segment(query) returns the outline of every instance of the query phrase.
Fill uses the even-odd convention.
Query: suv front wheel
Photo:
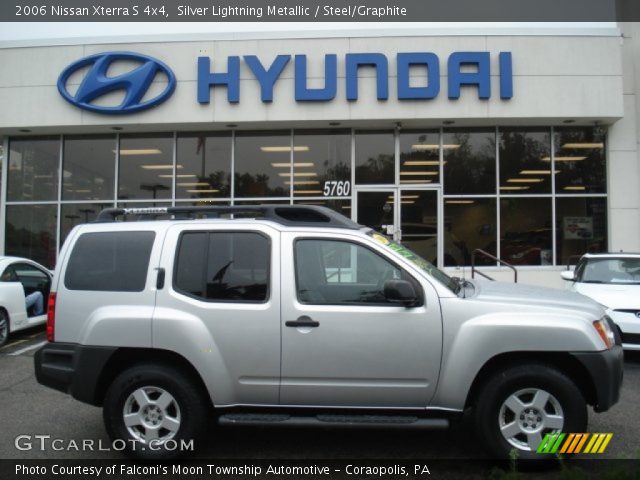
[[[516,366],[500,371],[489,379],[480,393],[475,410],[475,420],[477,432],[482,442],[492,455],[505,459],[514,448],[520,459],[542,459],[536,451],[546,434],[564,432],[568,433],[586,431],[588,417],[586,403],[581,392],[574,382],[561,372],[551,366],[534,364]]]
[[[112,383],[106,392],[103,408],[103,416],[106,428],[112,442],[118,439],[124,442],[124,452],[129,455],[147,459],[170,458],[183,453],[180,446],[193,440],[197,441],[209,413],[203,400],[201,391],[185,372],[170,366],[150,364],[143,364],[131,368],[121,373]]]

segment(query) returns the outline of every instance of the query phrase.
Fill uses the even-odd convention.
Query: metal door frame
[[[439,185],[398,185],[379,185],[353,186],[353,202],[351,215],[352,219],[357,222],[358,202],[358,197],[360,192],[387,192],[393,195],[394,199],[393,208],[394,227],[393,238],[396,241],[401,241],[401,211],[402,205],[400,200],[403,192],[410,191],[432,191],[436,193],[437,209],[436,207],[437,247],[438,268],[443,268],[444,260],[444,213],[442,187]]]

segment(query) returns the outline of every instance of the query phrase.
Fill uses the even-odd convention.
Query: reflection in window
[[[436,191],[412,190],[402,190],[400,198],[401,214],[401,227],[402,243],[420,256],[433,264],[437,264],[438,259],[437,252],[437,222],[438,200]],[[393,201],[393,196],[389,196],[389,200]]]
[[[59,137],[49,137],[17,138],[11,140],[9,144],[9,163],[7,201],[23,201],[58,200],[58,189],[60,146]]]
[[[56,245],[57,205],[11,205],[6,207],[6,238],[5,251],[7,255],[29,258],[49,268],[53,268],[56,261]]]
[[[561,194],[592,193],[601,193],[606,191],[605,140],[605,132],[601,128],[559,128],[555,130],[555,168],[558,172],[556,178],[556,193]]]
[[[483,130],[453,129],[444,132],[443,137],[444,182],[445,194],[490,194],[496,192],[495,163],[496,154],[495,135],[495,130]]]
[[[500,192],[506,194],[551,193],[551,164],[548,159],[550,154],[550,129],[531,129],[501,128],[499,133],[500,145]]]
[[[319,305],[326,304],[388,304],[383,292],[384,283],[388,280],[406,278],[402,271],[377,254],[362,246],[347,242],[328,240],[298,240],[295,244],[295,256],[297,295],[300,302]]]
[[[119,186],[118,199],[167,199],[171,198],[173,170],[173,134],[154,134],[152,135],[124,135],[120,137],[119,166]],[[181,172],[183,166],[177,165],[177,173]]]
[[[607,207],[605,198],[577,197],[564,197],[556,199],[556,216],[557,260],[558,264],[575,264],[580,256],[586,253],[595,253],[607,251],[607,230],[606,211]]]
[[[101,136],[83,136],[65,137],[64,141],[63,166],[63,185],[62,196],[63,200],[104,200],[113,198],[115,169],[116,137],[112,135],[103,135]]]
[[[339,195],[350,196],[351,165],[351,136],[349,130],[321,130],[319,131],[308,131],[294,132],[294,159],[293,170],[294,174],[293,185],[294,196],[322,196],[325,182],[342,182]],[[273,163],[281,172],[288,172],[292,164],[288,161]],[[344,182],[349,182],[348,191]],[[338,195],[334,189],[333,195]]]
[[[364,131],[360,131],[355,133],[355,182],[361,184],[393,184],[395,173],[395,144],[393,132]]]
[[[179,134],[177,141],[177,163],[182,167],[176,174],[176,198],[197,198],[230,197],[231,145],[231,135],[227,133],[212,134],[208,133]]]
[[[439,183],[440,166],[439,155],[440,143],[438,131],[403,131],[400,135],[400,184],[409,184]]]
[[[502,198],[500,205],[500,233],[501,251],[500,258],[505,261],[514,265],[552,265],[551,208],[551,198]]]
[[[62,204],[61,209],[61,215],[60,228],[61,234],[59,238],[62,246],[69,233],[75,226],[93,221],[95,220],[100,211],[104,209],[113,207],[113,203],[104,203],[96,204],[92,203],[80,204],[75,203],[71,204]]]
[[[117,207],[120,208],[139,208],[162,207],[170,207],[172,203],[166,202],[118,202]],[[147,219],[169,219],[171,216],[160,214],[156,215],[129,215],[118,217],[123,221],[135,221]]]
[[[290,179],[290,170],[278,166],[284,163],[291,163],[291,135],[287,132],[237,132],[235,139],[235,197],[275,197],[290,196],[290,187],[287,183]]]
[[[357,222],[362,225],[372,228],[374,230],[384,234],[388,234],[388,226],[393,229],[395,220],[393,195],[392,191],[385,191],[377,192],[359,192],[357,199]]]
[[[481,249],[496,257],[496,200],[492,198],[465,198],[448,198],[444,200],[444,266],[455,266],[470,265],[472,252],[476,249]],[[475,262],[479,264],[493,265],[496,263],[480,255]]]

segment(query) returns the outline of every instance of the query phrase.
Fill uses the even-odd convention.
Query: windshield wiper
[[[604,281],[596,280],[583,280],[582,283],[589,283],[598,284],[602,284],[606,283]]]

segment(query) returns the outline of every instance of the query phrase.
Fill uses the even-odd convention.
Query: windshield
[[[432,264],[408,248],[401,244],[396,242],[377,232],[370,231],[366,233],[376,241],[393,251],[399,254],[404,258],[408,260],[416,266],[433,277],[455,293],[458,293],[461,287],[457,281],[440,270]]]
[[[586,283],[625,284],[640,284],[640,258],[603,258],[599,259],[589,259],[581,273],[580,281]]]

